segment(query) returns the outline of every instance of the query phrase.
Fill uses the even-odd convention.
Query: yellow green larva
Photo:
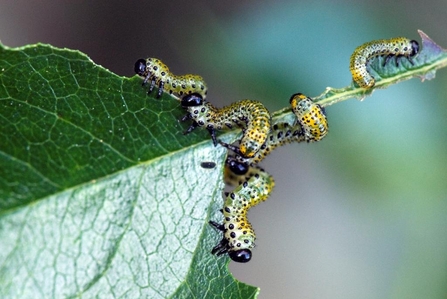
[[[301,93],[293,94],[290,100],[292,109],[296,116],[295,124],[279,123],[274,124],[264,143],[256,154],[249,158],[241,156],[238,152],[236,146],[220,143],[236,153],[227,157],[224,177],[227,184],[237,186],[235,190],[227,195],[223,208],[224,218],[224,223],[220,224],[210,221],[213,226],[224,232],[224,236],[220,243],[213,248],[212,253],[218,255],[227,253],[233,261],[244,263],[249,261],[252,256],[252,250],[256,236],[254,231],[247,219],[247,213],[248,209],[268,198],[274,187],[274,179],[256,164],[262,160],[277,147],[291,142],[318,141],[326,136],[328,129],[326,114],[323,108]]]
[[[307,142],[318,141],[325,137],[328,131],[328,123],[326,115],[324,109],[319,105],[313,102],[312,99],[300,93],[292,95],[290,99],[290,103],[293,111],[297,118],[298,123],[302,126],[302,129]]]
[[[192,119],[193,123],[185,133],[189,133],[197,127],[205,127],[211,134],[214,144],[218,144],[215,134],[216,130],[232,129],[234,127],[243,127],[243,135],[237,152],[245,157],[253,157],[265,142],[271,129],[271,117],[269,112],[261,102],[250,100],[242,100],[220,109],[216,108],[210,103],[203,99],[200,94],[195,93],[182,97],[181,105],[188,113],[182,120]]]
[[[225,181],[228,185],[237,185],[242,183],[250,169],[250,168],[254,167],[260,162],[276,148],[285,144],[295,142],[304,142],[306,139],[299,124],[292,126],[287,123],[280,123],[273,125],[272,130],[268,136],[267,140],[258,152],[251,158],[246,158],[236,154],[228,156],[225,165],[224,175]],[[234,152],[234,146],[223,144],[228,148]]]
[[[227,158],[225,168],[225,180],[227,184],[236,185],[241,183],[250,167],[254,167],[276,148],[285,144],[295,142],[311,142],[319,141],[327,135],[328,129],[328,123],[325,111],[321,106],[315,103],[308,97],[300,93],[291,96],[290,102],[294,113],[296,117],[296,121],[292,126],[287,123],[275,123],[265,142],[257,153],[252,158],[247,158],[237,154],[231,155]],[[235,146],[220,143],[231,150],[235,152]]]
[[[398,65],[400,59],[403,57],[407,58],[410,63],[413,64],[412,58],[418,54],[419,49],[419,45],[417,41],[402,37],[389,39],[377,40],[366,43],[356,48],[350,59],[350,70],[352,74],[353,80],[355,82],[361,87],[366,89],[371,88],[375,85],[375,78],[367,71],[367,65],[372,58],[379,56],[385,56],[383,66],[388,62],[391,57],[396,57],[396,65]]]
[[[218,255],[227,254],[233,261],[243,263],[249,262],[252,256],[251,251],[255,245],[255,241],[256,237],[253,228],[247,218],[247,213],[250,208],[266,200],[272,191],[275,183],[271,175],[257,167],[253,167],[247,174],[247,179],[226,196],[223,210],[224,218],[223,225],[213,221],[209,223],[219,230],[223,232],[223,239],[213,248],[212,253]]]
[[[160,97],[164,91],[179,97],[186,94],[196,93],[200,94],[205,99],[207,92],[207,88],[206,84],[201,76],[189,74],[180,76],[175,75],[170,72],[168,67],[161,60],[154,58],[148,58],[146,59],[139,59],[135,64],[135,72],[140,76],[144,77],[143,85],[150,81],[151,83],[148,93],[152,92],[156,85],[158,89],[157,97]]]

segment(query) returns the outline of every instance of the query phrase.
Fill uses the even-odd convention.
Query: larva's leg
[[[165,85],[164,81],[161,81],[160,79],[159,87],[158,91],[157,98],[161,97],[161,96],[163,93],[164,87],[164,83]]]
[[[156,82],[155,78],[152,78],[150,87],[148,93],[149,94],[152,92],[155,86]]]
[[[393,56],[394,55],[387,55],[384,60],[383,65],[382,63],[383,68],[389,61]]]
[[[149,72],[148,74],[144,79],[142,85],[143,86],[145,86],[149,80],[151,76],[151,75]]]
[[[209,221],[209,224],[216,228],[216,229],[220,231],[224,231],[225,229],[224,230],[224,225],[222,224],[220,224],[214,221]]]
[[[239,147],[233,145],[220,141],[218,142],[224,147],[228,149],[241,156],[243,156],[243,155],[240,150]]]
[[[182,122],[183,122],[192,118],[190,113],[189,113],[185,115],[179,120]]]
[[[211,253],[216,255],[218,256],[222,255],[226,253],[228,253],[229,248],[228,246],[228,242],[224,239],[223,239],[212,249]]]
[[[396,63],[396,67],[400,67],[399,66],[400,59],[403,57],[401,55],[397,55],[395,59]]]
[[[189,134],[191,132],[198,126],[197,123],[193,122],[193,124],[184,132],[182,133],[185,135]]]
[[[228,241],[224,238],[212,249],[211,253],[216,255],[219,256],[228,252],[229,247],[228,245]],[[222,224],[220,224],[214,221],[209,221],[209,224],[219,231],[224,232],[225,230],[224,225]]]
[[[214,127],[207,127],[207,129],[209,132],[213,141],[214,146],[217,146],[218,140],[217,142],[216,133]]]

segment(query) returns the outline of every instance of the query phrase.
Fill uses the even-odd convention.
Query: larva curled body
[[[217,139],[215,135],[215,131],[220,130],[231,129],[234,127],[239,127],[243,128],[243,136],[240,142],[240,146],[236,151],[241,155],[245,157],[253,157],[265,142],[271,129],[271,117],[269,112],[261,102],[250,100],[242,100],[220,109],[216,108],[210,103],[205,100],[198,94],[194,93],[183,97],[181,102],[182,106],[188,113],[182,120],[192,119],[193,123],[187,130],[185,134],[189,133],[197,127],[206,127],[212,137],[214,144],[217,145]]]
[[[275,183],[271,175],[270,175],[262,169],[254,166],[246,175],[247,179],[234,189],[231,193],[227,194],[222,211],[224,215],[224,220],[223,225],[213,221],[209,223],[219,230],[223,232],[223,239],[213,248],[212,253],[217,255],[228,254],[233,261],[244,263],[250,261],[252,255],[251,251],[255,245],[255,241],[256,237],[253,228],[247,218],[247,213],[250,208],[266,200],[272,191]]]
[[[371,88],[375,85],[375,78],[368,72],[367,65],[372,58],[379,56],[385,56],[383,67],[392,57],[396,57],[396,65],[398,65],[400,58],[405,57],[412,65],[413,63],[412,59],[418,54],[419,48],[419,42],[403,37],[389,39],[377,40],[366,43],[356,48],[350,59],[350,70],[354,81],[361,87],[366,89]]]
[[[268,136],[267,140],[258,152],[251,158],[246,158],[236,154],[228,156],[225,165],[224,176],[226,184],[231,185],[238,185],[242,183],[250,169],[254,167],[273,151],[276,148],[289,143],[296,142],[298,143],[306,141],[304,134],[303,134],[301,125],[297,124],[292,126],[287,123],[279,123],[273,125],[272,130]],[[227,146],[230,150],[234,150],[232,145]]]
[[[220,255],[226,253],[236,262],[248,262],[251,258],[251,250],[254,246],[255,232],[246,218],[247,211],[251,207],[268,198],[274,186],[273,178],[256,165],[276,148],[290,142],[318,141],[326,136],[328,128],[327,120],[324,109],[302,93],[292,95],[290,101],[297,120],[291,125],[287,122],[274,124],[265,142],[254,156],[249,158],[236,154],[227,158],[224,177],[227,184],[239,186],[227,196],[224,206],[224,224],[220,224],[210,221],[213,226],[224,232],[224,237],[218,245],[213,248],[212,253]],[[235,151],[235,146],[221,143],[231,150]]]
[[[295,93],[290,99],[290,103],[293,111],[297,118],[297,122],[302,126],[302,130],[305,136],[307,142],[319,141],[327,135],[328,131],[328,123],[324,108],[317,104],[312,101],[312,99],[300,93]]]
[[[151,84],[148,93],[152,92],[156,85],[158,88],[157,98],[159,97],[166,91],[176,96],[180,97],[186,94],[198,93],[205,99],[207,92],[207,88],[206,84],[201,76],[189,74],[179,76],[172,74],[166,64],[164,64],[161,60],[154,58],[148,58],[146,59],[139,59],[135,64],[135,72],[140,76],[144,77],[143,85],[146,85],[150,80]]]
[[[255,167],[260,162],[276,148],[285,144],[296,142],[311,142],[319,141],[327,135],[328,129],[328,124],[326,115],[324,109],[319,105],[315,103],[308,97],[300,93],[291,96],[290,102],[296,117],[296,122],[292,125],[288,123],[277,123],[273,124],[272,129],[268,136],[266,141],[258,152],[252,158],[246,158],[236,154],[228,156],[225,165],[225,182],[230,185],[239,185],[251,167]],[[221,143],[233,152],[234,146]]]
[[[258,152],[252,158],[247,158],[237,154],[229,156],[226,161],[225,174],[225,180],[227,184],[234,185],[240,184],[241,180],[243,180],[247,171],[252,167],[254,167],[260,162],[276,148],[285,144],[296,142],[314,142],[319,141],[327,135],[328,131],[328,121],[324,109],[319,105],[313,102],[312,99],[300,93],[291,96],[290,102],[294,113],[296,117],[296,121],[292,126],[287,123],[277,123],[272,126],[272,129],[268,136],[266,141]],[[234,146],[222,143],[222,144],[234,152]]]

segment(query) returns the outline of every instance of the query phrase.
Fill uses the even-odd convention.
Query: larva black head
[[[289,101],[290,105],[291,103],[294,98],[299,96],[303,96],[303,94],[301,93],[296,93],[292,95]]]
[[[410,42],[412,50],[411,54],[409,55],[412,57],[418,54],[419,50],[419,45],[417,41],[413,40],[410,41]]]
[[[234,159],[230,158],[228,158],[227,163],[228,167],[234,174],[239,175],[243,175],[247,173],[249,169],[249,166],[245,163],[239,162]]]
[[[143,76],[145,74],[146,70],[146,60],[144,59],[139,59],[135,64],[134,69],[135,73],[141,76]]]
[[[183,97],[181,101],[181,106],[185,108],[187,107],[198,106],[203,104],[203,99],[201,95],[197,93],[191,93],[193,94],[189,94]]]
[[[236,262],[243,263],[249,262],[251,259],[252,254],[250,250],[246,249],[240,249],[242,250],[230,251],[229,250],[228,254],[231,259]]]

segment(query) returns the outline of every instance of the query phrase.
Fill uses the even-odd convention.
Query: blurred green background
[[[415,79],[376,92],[362,102],[352,99],[327,108],[331,132],[321,143],[289,145],[276,151],[262,165],[275,177],[277,185],[271,198],[251,211],[249,217],[257,232],[257,244],[252,261],[247,264],[231,264],[230,268],[237,279],[261,287],[261,298],[447,298],[447,69],[438,71],[436,79],[422,83]],[[138,58],[157,57],[165,61],[175,74],[193,73],[202,75],[208,84],[210,101],[220,106],[245,98],[260,100],[272,111],[287,106],[290,95],[298,91],[314,97],[328,86],[343,87],[350,84],[349,58],[354,48],[369,40],[404,36],[421,41],[416,29],[421,29],[442,46],[447,47],[447,4],[446,0],[408,1],[243,1],[118,1],[0,1],[0,41],[10,47],[40,42],[83,51],[98,63],[122,76],[133,76],[133,65]]]

